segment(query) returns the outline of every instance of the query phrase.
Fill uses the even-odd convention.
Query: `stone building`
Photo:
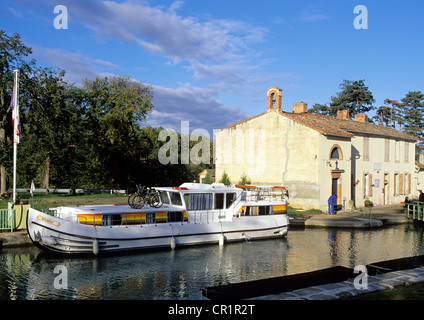
[[[415,176],[415,146],[416,138],[392,128],[369,123],[366,115],[358,114],[351,121],[347,110],[339,111],[336,118],[307,113],[307,104],[303,102],[293,104],[293,112],[283,112],[281,108],[282,104],[282,90],[272,86],[267,92],[267,107],[265,112],[217,131],[215,145],[216,176],[218,180],[225,171],[233,183],[237,183],[242,175],[247,175],[253,184],[285,186],[289,189],[290,203],[293,207],[327,209],[327,200],[332,194],[336,195],[338,204],[343,206],[354,205],[362,208],[366,199],[372,201],[374,206],[401,203],[407,195],[410,199],[418,195]]]

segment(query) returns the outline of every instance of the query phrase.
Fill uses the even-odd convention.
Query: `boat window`
[[[270,206],[259,206],[259,215],[269,215],[270,213]]]
[[[121,225],[122,223],[122,219],[121,214],[103,214],[102,219],[102,226],[108,226],[117,225]]]
[[[215,209],[223,209],[224,207],[224,193],[216,193],[215,196]]]
[[[167,215],[167,222],[183,222],[184,220],[184,215],[182,211],[179,211],[175,212],[168,212]]]
[[[245,212],[245,216],[254,216],[258,215],[258,207],[256,206],[247,206]]]
[[[245,216],[249,216],[266,215],[270,215],[272,211],[271,210],[271,206],[247,206],[245,210]]]
[[[146,225],[147,224],[152,224],[156,223],[156,213],[154,212],[147,212],[145,216]]]
[[[170,192],[171,203],[174,205],[182,205],[182,203],[180,193],[174,192]]]
[[[227,193],[226,196],[226,208],[228,208],[232,205],[235,200],[236,196],[236,193]]]
[[[187,210],[208,210],[212,209],[213,203],[213,194],[211,193],[198,193],[194,194],[185,194],[184,197],[186,204]]]
[[[163,204],[170,204],[170,200],[167,192],[165,191],[160,191],[160,196]]]

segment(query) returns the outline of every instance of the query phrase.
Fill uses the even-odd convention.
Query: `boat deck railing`
[[[233,210],[233,214],[235,214],[239,207],[241,201],[253,202],[266,201],[272,202],[273,201],[279,201],[284,200],[288,195],[288,190],[284,187],[277,187],[242,185],[235,185],[235,187],[242,188],[243,190],[238,196],[235,200],[232,206]]]
[[[241,193],[241,200],[244,201],[250,201],[254,202],[263,201],[275,201],[282,200],[287,196],[287,192],[283,189],[265,188],[256,188],[258,189],[250,190],[246,190]]]

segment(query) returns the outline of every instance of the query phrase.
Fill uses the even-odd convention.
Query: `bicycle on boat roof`
[[[152,207],[158,208],[162,206],[163,202],[162,203],[161,197],[158,191],[153,188],[148,187],[137,184],[137,192],[132,194],[128,198],[128,202],[129,206],[135,209],[140,209],[145,205],[149,205]]]

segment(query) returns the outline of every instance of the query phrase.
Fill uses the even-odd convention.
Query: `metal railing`
[[[421,221],[424,221],[424,202],[422,202],[414,200],[415,201],[413,201],[409,203],[405,203],[405,208],[407,217],[410,218]]]
[[[32,192],[37,193],[43,193],[64,194],[71,194],[74,190],[76,194],[94,193],[95,194],[127,194],[127,190],[107,189],[108,190],[88,189],[49,189],[37,188]],[[30,189],[22,188],[17,188],[16,191],[18,193],[30,193]],[[14,191],[11,189],[9,189],[9,193],[10,192]]]
[[[14,227],[14,209],[0,209],[0,231],[4,230],[12,232]]]

